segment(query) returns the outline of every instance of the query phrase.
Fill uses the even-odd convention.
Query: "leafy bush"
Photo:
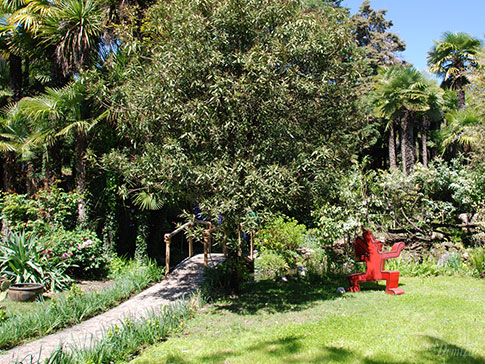
[[[437,159],[427,168],[417,164],[412,174],[406,176],[399,171],[365,171],[357,166],[346,176],[342,176],[342,182],[334,194],[334,198],[326,201],[320,201],[319,205],[313,212],[315,222],[325,240],[330,244],[342,238],[350,239],[360,230],[361,226],[382,231],[394,230],[404,234],[415,241],[433,241],[446,239],[475,241],[479,243],[483,238],[485,229],[483,209],[485,194],[485,185],[483,176],[458,159],[451,162],[447,162]],[[464,232],[460,226],[465,218],[474,224],[474,228]]]
[[[295,220],[290,218],[278,217],[264,226],[266,227],[255,234],[255,247],[263,252],[269,250],[284,257],[287,264],[291,267],[295,265],[295,257],[297,254],[297,250],[300,246],[306,232],[306,227]]]
[[[9,231],[29,231],[43,234],[53,229],[61,227],[67,229],[72,229],[76,226],[77,208],[77,202],[79,195],[73,192],[64,192],[61,188],[53,187],[49,190],[41,190],[36,194],[30,197],[24,194],[10,193],[3,193],[0,198],[0,216],[2,223],[7,224]]]
[[[5,238],[0,246],[0,271],[5,275],[13,282],[18,283],[41,283],[45,285],[47,289],[56,290],[61,290],[69,287],[72,282],[70,278],[66,275],[67,266],[66,262],[49,260],[48,255],[39,245],[37,237],[23,232],[18,233],[12,232]]]
[[[473,273],[469,266],[463,263],[461,255],[455,251],[454,251],[443,254],[438,260],[431,254],[421,258],[401,257],[395,259],[391,259],[386,262],[385,270],[398,270],[402,276],[421,276],[423,277],[445,275],[443,276],[471,276]]]
[[[57,264],[61,262],[69,266],[68,273],[76,277],[97,277],[104,274],[106,270],[107,258],[103,251],[102,243],[94,232],[87,230],[80,230],[68,231],[59,229],[41,238],[41,244],[46,255],[53,264]]]
[[[285,273],[289,270],[289,266],[284,257],[274,251],[270,250],[263,250],[260,255],[255,261],[255,271],[260,279],[273,278],[274,276],[281,275]]]

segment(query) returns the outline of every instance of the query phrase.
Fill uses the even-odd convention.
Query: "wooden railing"
[[[207,226],[203,233],[204,261],[204,266],[208,267],[208,255],[210,254],[212,245],[212,232],[216,229],[210,222],[200,221],[196,221],[194,222],[189,222],[182,225],[178,228],[170,233],[165,234],[164,238],[166,253],[165,257],[166,265],[165,273],[168,274],[170,267],[170,252],[172,238],[185,230],[194,226],[195,223]],[[249,256],[250,260],[254,260],[254,244],[255,232],[249,232],[249,239],[250,247]],[[237,252],[238,256],[242,256],[242,226],[241,223],[238,227],[238,241]],[[193,256],[193,238],[191,235],[188,239],[189,258]],[[227,246],[222,242],[222,249],[225,257],[227,257]]]
[[[212,238],[212,232],[214,229],[211,223],[202,221],[198,221],[194,222],[189,222],[181,226],[175,230],[170,233],[164,234],[164,240],[166,248],[166,254],[165,258],[166,264],[165,272],[168,274],[170,267],[170,253],[171,241],[174,236],[182,232],[188,228],[193,227],[195,223],[203,225],[207,227],[204,231],[203,235],[204,257],[204,266],[207,267],[208,265],[208,256],[211,252]],[[188,241],[189,249],[189,257],[193,257],[193,237],[189,237]]]

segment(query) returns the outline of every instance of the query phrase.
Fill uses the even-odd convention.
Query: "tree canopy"
[[[187,196],[200,203],[206,215],[214,219],[221,214],[225,222],[243,221],[248,211],[309,209],[315,197],[325,191],[325,183],[335,170],[345,165],[355,149],[359,132],[358,82],[361,65],[355,43],[350,35],[351,24],[342,9],[327,7],[308,11],[296,1],[215,1],[187,3],[179,0],[160,3],[150,9],[144,21],[144,42],[128,63],[122,81],[111,94],[112,106],[117,110],[120,132],[132,140],[131,146],[113,153],[107,159],[107,164],[121,171],[126,181],[126,190],[158,207]]]

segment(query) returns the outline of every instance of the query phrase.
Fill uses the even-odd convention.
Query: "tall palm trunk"
[[[457,104],[458,110],[465,110],[466,107],[465,92],[464,86],[465,82],[460,78],[459,78],[455,81],[455,85],[457,97]]]
[[[27,194],[31,195],[35,193],[37,189],[37,185],[35,180],[34,171],[34,166],[32,161],[27,159],[26,164],[26,188]]]
[[[22,59],[18,56],[12,53],[10,53],[8,61],[9,63],[10,79],[10,83],[12,94],[12,102],[18,102],[22,97],[22,82],[23,78],[22,69]],[[3,187],[5,191],[14,190],[16,181],[15,174],[16,176],[16,156],[14,152],[6,152],[4,156],[3,165]]]
[[[64,74],[61,66],[56,56],[55,47],[50,46],[47,50],[48,55],[50,64],[50,78],[51,76],[50,85],[51,87],[56,88],[62,87],[66,85],[69,79]]]
[[[87,209],[85,196],[84,196],[87,189],[86,163],[85,159],[87,150],[88,143],[87,134],[81,130],[76,131],[76,145],[75,149],[76,159],[75,163],[76,169],[76,192],[81,196],[78,200],[78,223],[81,225],[85,223],[87,219]]]
[[[403,172],[406,176],[410,173],[414,166],[415,160],[415,154],[414,131],[414,123],[412,119],[410,111],[405,111],[402,118],[401,127],[401,141],[401,151],[403,168]]]
[[[30,75],[30,59],[28,56],[24,58],[24,62],[23,81],[23,88],[28,94],[28,90],[30,83],[29,77]]]
[[[429,130],[430,124],[429,120],[425,117],[423,121],[423,125],[421,133],[422,154],[422,160],[423,166],[427,168],[428,166],[428,158],[427,139],[427,135]]]
[[[22,97],[22,83],[23,79],[22,66],[22,59],[18,56],[10,52],[9,59],[10,83],[11,88],[13,96],[11,101],[15,102],[19,101]]]
[[[13,191],[15,187],[15,176],[16,160],[14,152],[6,152],[3,163],[3,187],[4,191]]]
[[[388,147],[389,155],[390,169],[393,170],[397,170],[396,150],[395,129],[394,121],[391,121],[389,127],[389,136]]]

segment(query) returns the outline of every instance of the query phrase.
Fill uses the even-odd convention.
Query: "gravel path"
[[[183,261],[162,281],[107,312],[76,325],[27,344],[17,347],[6,352],[0,358],[0,364],[17,363],[29,364],[38,360],[43,361],[55,350],[61,345],[68,347],[73,346],[88,346],[103,335],[110,327],[120,323],[124,318],[143,316],[170,303],[189,295],[200,287],[203,281],[203,254],[199,254]],[[223,254],[211,254],[209,259],[212,266],[216,265],[225,260]]]

